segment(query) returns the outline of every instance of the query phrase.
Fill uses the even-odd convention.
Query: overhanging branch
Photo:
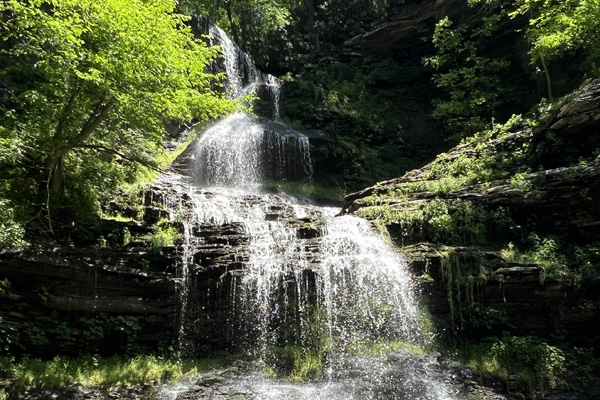
[[[150,161],[134,156],[125,154],[113,149],[104,146],[98,145],[81,145],[77,148],[84,148],[96,150],[106,153],[116,155],[126,160],[140,164],[148,168],[160,173],[164,173],[166,171],[159,168]]]

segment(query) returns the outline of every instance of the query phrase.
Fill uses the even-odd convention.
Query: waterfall
[[[281,84],[277,78],[259,70],[246,53],[245,53],[228,37],[224,31],[215,25],[209,26],[209,33],[212,45],[218,45],[222,47],[223,61],[227,79],[225,86],[228,98],[233,99],[246,95],[255,94],[259,86],[263,86],[268,90],[270,99],[273,105],[273,112],[272,117],[274,121],[279,121],[279,105]]]
[[[424,328],[417,300],[418,289],[401,254],[390,248],[365,220],[352,216],[336,217],[336,209],[300,203],[293,197],[267,190],[271,181],[279,179],[309,179],[312,172],[308,139],[280,123],[236,113],[207,129],[195,142],[189,177],[169,173],[162,179],[170,185],[172,217],[184,225],[184,234],[181,271],[180,350],[192,353],[202,340],[187,325],[200,323],[218,331],[231,348],[250,352],[263,368],[285,368],[281,353],[297,351],[302,355],[317,354],[324,359],[322,380],[301,384],[271,380],[256,372],[222,384],[221,390],[250,393],[249,399],[404,399],[447,400],[452,399],[440,373],[427,357],[397,350],[381,355],[370,353],[369,346],[400,344],[408,348],[424,347],[432,340]],[[248,93],[259,84],[269,84],[269,77],[258,70],[218,27],[211,27],[211,34],[222,47],[229,83],[227,87],[229,96],[236,97]],[[213,292],[199,293],[200,282],[193,283],[201,271],[215,271]],[[210,321],[212,309],[217,306],[226,308],[227,324]],[[219,304],[217,292],[226,294],[226,299]],[[273,92],[279,98],[279,88]]]
[[[303,180],[310,180],[312,172],[308,139],[299,133],[279,124],[251,117],[244,113],[235,113],[205,131],[195,144],[192,166],[196,183],[209,186],[228,186],[259,187],[267,181],[277,181],[282,179]]]

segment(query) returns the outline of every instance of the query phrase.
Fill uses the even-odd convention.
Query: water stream
[[[224,340],[253,357],[252,368],[238,368],[233,375],[223,372],[218,379],[200,377],[193,383],[166,390],[162,397],[171,399],[214,398],[276,399],[405,399],[439,400],[453,399],[452,388],[444,383],[444,374],[432,359],[417,350],[430,343],[432,333],[424,329],[417,298],[418,289],[408,271],[402,255],[390,248],[365,220],[352,216],[336,216],[337,209],[316,206],[270,189],[272,182],[280,179],[309,180],[312,172],[307,138],[278,122],[259,119],[240,113],[226,118],[204,132],[194,145],[189,176],[168,174],[161,179],[174,189],[169,205],[172,219],[183,222],[185,235],[180,270],[180,309],[179,345],[182,356],[192,355],[198,342],[193,329],[188,328],[202,313],[190,314],[193,285],[192,270],[205,250],[215,248],[203,232],[224,231],[219,249],[226,249],[227,269],[220,277],[220,286],[227,294],[227,326],[219,326]],[[278,100],[280,89],[275,79],[257,70],[248,58],[217,27],[210,29],[214,40],[222,46],[228,78],[227,95],[235,97],[250,93],[261,84],[273,89],[273,98]],[[284,372],[310,379],[304,382],[266,377],[265,370],[275,375]],[[296,361],[306,362],[313,357],[316,365],[303,376]],[[279,118],[277,104],[272,118]]]

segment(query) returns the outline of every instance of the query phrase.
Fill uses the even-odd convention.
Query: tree
[[[436,55],[425,59],[425,63],[432,66],[436,72],[433,77],[436,84],[444,93],[435,102],[433,117],[444,121],[445,130],[454,139],[480,131],[494,118],[507,100],[511,91],[502,78],[509,66],[509,61],[503,58],[483,56],[481,49],[497,29],[503,14],[494,14],[482,19],[482,25],[469,31],[460,27],[454,28],[451,20],[447,17],[437,22],[433,38]]]
[[[548,96],[552,101],[552,85],[548,63],[549,60],[560,57],[570,52],[581,51],[584,55],[584,61],[582,65],[583,73],[597,77],[600,73],[600,2],[596,0],[519,0],[517,9],[510,14],[513,18],[523,14],[529,17],[529,24],[526,32],[526,36],[530,45],[530,54],[532,65],[540,63],[546,79],[548,90]]]
[[[207,73],[204,69],[219,52],[192,37],[191,32],[184,24],[185,18],[173,12],[176,2],[172,0],[8,0],[0,4],[2,19],[0,34],[4,41],[0,55],[4,66],[0,72],[2,80],[17,82],[8,89],[10,99],[4,102],[4,114],[1,121],[4,144],[16,142],[23,155],[42,170],[38,178],[47,197],[62,196],[68,164],[74,169],[101,159],[107,160],[103,170],[95,171],[101,184],[107,185],[114,160],[147,160],[166,135],[164,123],[211,119],[235,107],[220,94],[218,76]]]

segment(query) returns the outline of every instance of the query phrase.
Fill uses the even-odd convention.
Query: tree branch
[[[98,145],[82,145],[76,147],[82,148],[98,150],[109,154],[113,154],[132,162],[138,163],[159,173],[163,173],[166,171],[157,167],[150,161],[146,160],[133,156],[127,155],[118,151],[104,146]]]
[[[56,150],[52,155],[53,160],[54,159],[62,157],[72,149],[78,146],[85,141],[108,115],[113,106],[116,104],[116,99],[113,98],[105,102],[105,99],[101,99],[96,105],[94,109],[81,129],[79,134],[65,146]]]
[[[62,112],[54,134],[54,139],[59,140],[62,136],[66,128],[66,124],[69,117],[74,106],[75,100],[83,88],[83,84],[78,84],[76,88],[72,91],[66,104]]]

